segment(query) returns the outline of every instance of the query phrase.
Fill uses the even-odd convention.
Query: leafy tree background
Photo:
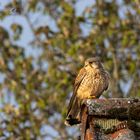
[[[90,0],[90,1],[88,6],[81,6],[87,3],[86,0],[50,0],[26,0],[20,1],[12,0],[7,1],[0,0],[0,7],[4,7],[0,11],[0,131],[0,139],[13,140],[29,140],[33,139],[42,140],[60,140],[65,139],[70,140],[74,139],[78,136],[78,132],[75,127],[69,128],[64,125],[64,120],[68,102],[71,95],[75,77],[78,71],[83,65],[85,59],[94,56],[100,56],[106,68],[111,75],[111,83],[108,91],[104,93],[104,97],[134,97],[140,95],[140,11],[140,4],[138,0],[117,0]],[[79,13],[77,8],[81,9]]]

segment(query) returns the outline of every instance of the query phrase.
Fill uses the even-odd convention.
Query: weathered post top
[[[81,110],[81,140],[113,140],[113,139],[117,140],[121,140],[120,135],[126,139],[129,140],[137,139],[138,140],[140,139],[140,98],[110,98],[108,99],[88,99],[83,101],[83,104]],[[126,136],[127,134],[127,138],[125,138]]]

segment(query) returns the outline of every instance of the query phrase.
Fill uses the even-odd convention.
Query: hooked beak
[[[89,62],[90,67],[92,67],[92,62]]]

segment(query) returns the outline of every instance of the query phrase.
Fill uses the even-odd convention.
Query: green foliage
[[[139,20],[140,18],[139,1],[133,1],[129,2],[121,0],[120,2],[111,0],[98,0],[83,10],[81,14],[77,15],[76,3],[78,5],[78,1],[66,1],[50,0],[42,1],[33,0],[29,1],[24,1],[24,5],[18,1],[10,3],[4,8],[7,8],[0,13],[0,19],[3,21],[10,16],[9,9],[14,7],[18,9],[15,15],[25,19],[32,32],[33,38],[32,42],[29,42],[25,48],[25,44],[20,46],[19,43],[25,30],[27,30],[22,24],[14,22],[10,25],[11,28],[7,31],[5,27],[0,26],[0,74],[4,75],[4,78],[0,85],[1,107],[0,136],[6,139],[19,139],[23,140],[38,139],[44,139],[44,137],[49,136],[53,139],[75,139],[70,133],[63,123],[67,107],[67,102],[73,89],[72,88],[76,74],[83,65],[85,59],[96,55],[101,57],[105,67],[109,71],[111,79],[111,83],[108,91],[104,95],[108,97],[140,96],[140,49],[139,42],[140,34]],[[44,26],[36,26],[36,22],[32,22],[32,17],[37,13],[39,13],[43,16],[49,16],[54,23],[53,27],[48,23]],[[52,127],[57,132],[58,136],[52,135],[48,131],[44,134],[42,134],[42,128],[47,125]],[[26,55],[26,48],[37,49],[36,56]],[[130,83],[128,91],[125,90],[128,83]],[[40,23],[42,22],[39,18],[37,21]],[[25,41],[28,35],[24,35]],[[83,34],[86,29],[87,34]],[[40,55],[38,50],[42,50]],[[43,68],[45,64],[47,67]]]

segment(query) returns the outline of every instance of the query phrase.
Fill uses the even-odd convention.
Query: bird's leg
[[[88,99],[96,99],[96,96],[95,95],[91,95],[86,98]]]

